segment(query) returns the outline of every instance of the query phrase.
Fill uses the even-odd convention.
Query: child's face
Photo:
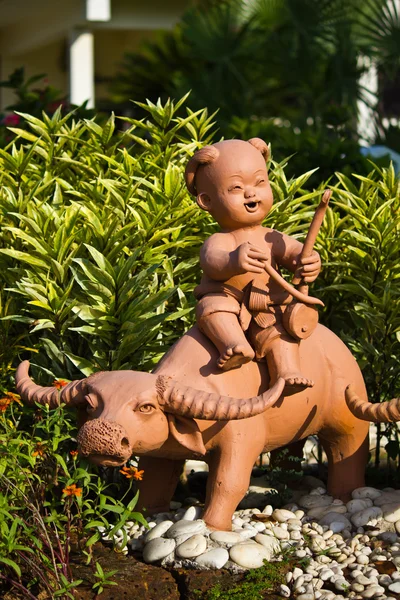
[[[249,143],[237,140],[231,140],[216,144],[221,154],[215,162],[200,169],[196,181],[197,188],[199,193],[197,199],[199,206],[210,213],[223,229],[233,230],[261,224],[271,208],[273,201],[272,191],[269,183],[268,174],[264,158],[260,152]]]

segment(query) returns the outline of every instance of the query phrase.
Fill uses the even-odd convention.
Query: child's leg
[[[239,367],[243,364],[253,360],[254,356],[254,352],[247,340],[239,324],[238,318],[235,314],[228,312],[216,312],[202,317],[198,323],[201,331],[214,343],[220,354],[217,364],[222,370],[228,370]]]
[[[301,372],[298,342],[286,335],[277,337],[272,341],[266,354],[266,358],[270,375],[274,381],[280,377],[284,378],[287,386],[299,389],[303,389],[307,387],[312,387],[314,384],[313,380],[306,378]]]
[[[302,375],[299,356],[299,347],[298,342],[288,335],[279,320],[273,325],[264,329],[252,322],[249,332],[251,341],[256,351],[256,359],[259,360],[265,358],[267,362],[269,373],[273,383],[280,377],[284,378],[286,382],[286,393],[294,393],[304,388],[313,386],[314,382]]]

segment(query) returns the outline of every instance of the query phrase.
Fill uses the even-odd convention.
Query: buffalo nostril
[[[121,446],[124,448],[128,448],[129,446],[129,440],[125,437],[123,437],[121,441]]]

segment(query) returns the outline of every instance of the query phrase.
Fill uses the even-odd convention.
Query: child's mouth
[[[258,207],[259,202],[257,201],[253,201],[249,202],[244,204],[246,205],[244,205],[247,211],[251,213],[256,211]]]

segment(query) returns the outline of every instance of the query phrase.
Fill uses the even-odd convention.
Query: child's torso
[[[270,303],[277,304],[281,304],[285,302],[289,296],[275,281],[271,280],[265,269],[261,274],[250,272],[243,273],[232,277],[224,281],[217,281],[212,279],[205,274],[203,274],[200,284],[195,291],[196,298],[207,293],[218,293],[228,291],[230,287],[241,292],[252,280],[257,287],[268,288],[269,291]],[[234,242],[232,250],[234,250],[244,243],[249,242],[255,246],[262,252],[268,255],[270,264],[277,270],[279,270],[279,266],[273,253],[273,243],[268,241],[268,234],[273,231],[270,229],[261,227],[256,230],[250,229],[243,229],[227,233]]]

